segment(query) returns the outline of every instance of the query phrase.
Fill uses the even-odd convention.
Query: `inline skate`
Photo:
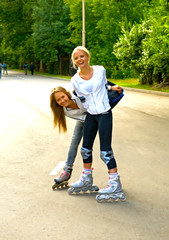
[[[109,179],[109,183],[108,183],[107,187],[106,187],[102,189],[100,189],[98,193],[99,193],[96,197],[97,202],[101,202],[104,201],[108,202],[113,201],[118,201],[120,199],[121,201],[125,201],[126,199],[124,192],[122,190],[122,186],[120,181],[120,177],[118,174],[118,176],[112,179]]]
[[[93,182],[92,169],[91,172],[86,172],[84,169],[79,180],[71,184],[70,188],[68,189],[68,193],[70,194],[77,193],[90,191],[90,192],[94,192],[99,190],[99,188],[95,185],[93,185]]]
[[[72,167],[70,166],[65,166],[63,169],[63,170],[59,177],[54,179],[55,182],[53,186],[52,187],[53,190],[65,187],[69,186],[68,185],[68,180],[70,179],[72,171]]]

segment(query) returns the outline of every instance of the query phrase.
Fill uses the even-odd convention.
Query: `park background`
[[[169,91],[169,0],[89,0],[85,0],[85,18],[86,46],[89,50],[91,54],[91,64],[96,65],[103,65],[106,69],[108,79],[123,79],[119,84],[123,86],[136,86],[152,87],[155,89],[164,89],[164,91]],[[37,72],[68,76],[73,74],[70,58],[73,48],[78,45],[82,45],[82,0],[1,0],[0,29],[0,61],[8,63],[8,68],[15,69],[23,69],[24,62],[29,64],[34,61]],[[125,79],[131,79],[126,81]]]
[[[114,110],[113,147],[118,160],[118,166],[127,200],[119,203],[96,203],[95,196],[87,193],[71,196],[67,194],[67,189],[52,190],[54,176],[49,174],[60,161],[65,161],[66,153],[72,135],[74,124],[73,119],[68,119],[68,131],[65,136],[54,129],[50,116],[49,96],[52,88],[62,86],[71,90],[70,81],[56,78],[36,75],[38,74],[66,77],[70,79],[69,67],[71,53],[74,47],[82,44],[82,1],[76,0],[67,1],[53,0],[34,1],[12,0],[0,0],[0,61],[7,64],[9,69],[16,69],[17,71],[10,70],[7,75],[3,74],[0,80],[0,107],[1,111],[0,124],[0,187],[1,191],[0,202],[1,211],[0,224],[0,239],[7,240],[54,240],[58,239],[83,240],[110,239],[127,240],[169,240],[168,222],[169,218],[169,173],[169,153],[168,149],[169,137],[169,108],[168,93],[160,93],[149,91],[125,89],[125,96]],[[86,18],[86,47],[90,50],[92,57],[92,64],[102,64],[106,68],[108,78],[113,79],[116,83],[133,84],[137,81],[146,87],[167,86],[168,80],[168,1],[153,1],[143,0],[131,1],[85,0]],[[104,186],[104,182],[107,178],[107,171],[103,168],[104,163],[98,159],[99,145],[98,137],[93,152],[95,158],[94,165],[94,182],[100,187]],[[81,173],[81,157],[78,151],[71,182],[76,181]],[[27,61],[29,65],[33,61],[36,67],[35,75],[24,75],[23,64]]]

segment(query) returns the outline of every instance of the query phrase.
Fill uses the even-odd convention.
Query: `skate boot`
[[[60,176],[59,177],[54,179],[55,183],[52,187],[53,190],[57,189],[61,187],[61,188],[69,186],[68,185],[68,180],[70,179],[72,171],[72,167],[70,166],[65,166],[63,169],[63,170]]]
[[[105,201],[107,202],[114,201],[118,201],[119,198],[121,201],[125,201],[126,199],[125,195],[122,190],[122,186],[120,181],[120,177],[118,174],[118,176],[112,179],[109,178],[109,182],[107,186],[107,187],[104,188],[98,191],[99,195],[96,196],[96,200],[99,202]]]
[[[92,192],[98,191],[100,189],[95,185],[93,185],[93,182],[92,171],[90,172],[86,172],[84,169],[79,180],[71,184],[70,189],[69,187],[68,192],[69,194],[78,193],[82,191],[83,192],[87,192],[88,190]]]

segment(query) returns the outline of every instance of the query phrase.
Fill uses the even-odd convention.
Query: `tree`
[[[123,30],[123,34],[120,38],[118,43],[114,47],[114,53],[119,60],[121,65],[123,69],[129,66],[131,69],[135,69],[140,75],[140,80],[142,84],[153,84],[154,82],[158,83],[165,82],[169,82],[169,67],[168,63],[169,55],[169,42],[168,38],[169,34],[169,16],[164,16],[166,17],[161,17],[156,19],[152,18],[148,20],[143,22],[142,24],[134,25],[130,31]]]
[[[55,65],[59,60],[61,64],[62,58],[68,56],[72,49],[72,44],[66,40],[70,34],[69,30],[67,28],[69,21],[69,8],[64,4],[63,0],[38,0],[38,4],[34,9],[34,21],[35,19],[33,37],[35,45],[35,56],[37,60],[42,60],[47,66],[51,73],[54,71]]]
[[[2,37],[1,38],[1,42],[3,45],[3,49],[1,45],[1,47],[3,55],[3,58],[8,59],[8,63],[13,64],[13,66],[20,66],[24,63],[22,62],[26,56],[22,55],[24,54],[25,45],[27,40],[31,34],[32,32],[32,28],[31,28],[33,20],[32,19],[32,8],[35,3],[36,5],[36,1],[30,0],[19,0],[15,1],[11,0],[1,0],[1,9],[0,20]],[[8,52],[5,50],[9,50]]]
[[[115,55],[112,53],[114,44],[117,42],[118,38],[121,33],[121,27],[122,25],[129,28],[136,22],[141,22],[144,15],[144,9],[147,8],[147,0],[130,1],[124,0],[85,0],[86,24],[86,46],[90,51],[92,56],[91,60],[91,64],[100,64],[105,66],[107,71],[107,75],[110,77],[116,68],[117,59]],[[65,3],[69,6],[70,10],[70,19],[69,28],[71,31],[71,35],[69,40],[76,45],[81,45],[82,41],[82,0],[65,0]]]

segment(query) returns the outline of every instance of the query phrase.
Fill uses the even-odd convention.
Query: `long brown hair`
[[[65,132],[67,131],[66,119],[63,107],[59,105],[56,101],[54,97],[54,94],[58,92],[62,92],[67,95],[69,99],[71,99],[71,95],[70,94],[65,88],[61,87],[55,87],[57,88],[52,89],[50,97],[50,107],[53,114],[53,119],[54,127],[58,126],[59,130],[60,133],[61,129],[64,133]]]

